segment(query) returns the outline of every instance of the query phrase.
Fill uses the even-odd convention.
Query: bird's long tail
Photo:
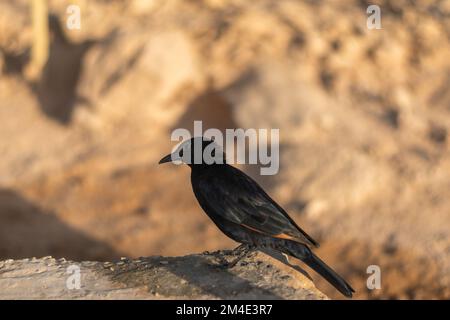
[[[301,260],[307,265],[319,274],[324,278],[339,291],[344,295],[349,298],[351,298],[353,293],[355,292],[353,288],[339,275],[330,267],[310,250],[307,246],[299,243],[287,240],[285,244],[283,252]]]

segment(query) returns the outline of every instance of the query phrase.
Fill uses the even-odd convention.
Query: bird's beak
[[[164,164],[162,163],[172,162],[172,154],[169,154],[167,155],[160,160],[158,164]]]

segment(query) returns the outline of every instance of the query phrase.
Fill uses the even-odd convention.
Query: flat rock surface
[[[216,267],[220,262],[219,255],[223,255],[229,262],[235,257],[228,251],[220,251],[212,253],[197,254],[180,257],[149,257],[134,259],[123,258],[114,262],[99,262],[89,261],[77,262],[49,257],[0,261],[0,299],[309,299],[327,299],[304,274],[288,266],[281,260],[274,259],[263,253],[256,253],[238,263],[234,268],[226,269]],[[77,272],[80,276],[78,283]]]

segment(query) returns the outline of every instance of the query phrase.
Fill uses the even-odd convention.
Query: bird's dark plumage
[[[354,291],[347,282],[321,260],[310,250],[309,246],[318,246],[317,242],[299,227],[277,203],[252,179],[241,171],[225,163],[217,164],[207,164],[202,162],[197,164],[188,163],[191,168],[191,182],[194,193],[201,207],[223,233],[239,243],[258,248],[271,248],[297,258],[301,260],[323,277],[344,295],[350,298]],[[193,138],[187,142],[183,143],[179,149],[172,154],[163,158],[160,163],[176,160],[188,152],[193,160],[194,147],[192,147],[196,140],[201,139],[202,150],[213,141],[202,138]]]
[[[193,167],[191,178],[192,185],[194,193],[200,204],[205,211],[225,219],[244,228],[259,232],[264,235],[284,239],[291,239],[309,245],[318,246],[318,243],[314,240],[299,227],[295,223],[279,205],[269,197],[257,183],[241,171],[227,164],[221,165],[213,165],[202,168]]]

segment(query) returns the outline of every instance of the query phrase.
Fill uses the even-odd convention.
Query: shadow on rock
[[[242,264],[231,269],[222,269],[215,266],[218,262],[215,258],[216,253],[228,255],[228,251],[222,251],[211,254],[191,255],[183,257],[158,257],[140,258],[144,264],[140,266],[128,267],[124,269],[116,269],[110,274],[112,281],[121,283],[128,287],[138,287],[145,284],[151,294],[158,296],[171,297],[237,299],[282,299],[296,294],[296,290],[290,287],[285,287],[281,285],[286,280],[278,269],[269,264],[257,259],[247,259]]]

